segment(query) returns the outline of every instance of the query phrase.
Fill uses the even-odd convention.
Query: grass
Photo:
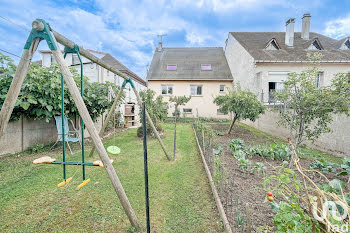
[[[32,159],[47,155],[60,160],[61,155],[59,150],[48,152],[41,152],[31,155],[24,153],[1,157],[0,170],[0,214],[0,232],[45,232],[49,231],[60,232],[134,232],[122,208],[104,169],[97,167],[87,167],[87,177],[91,178],[91,182],[78,191],[75,187],[82,181],[81,174],[81,167],[68,166],[68,177],[73,176],[72,182],[58,189],[55,185],[62,181],[62,167],[54,165],[32,165]],[[176,161],[168,161],[156,140],[150,138],[148,142],[151,232],[223,232],[223,228],[197,151],[193,132],[190,124],[178,124]],[[111,156],[114,160],[114,165],[128,197],[141,223],[145,226],[145,210],[143,160],[142,141],[136,137],[136,129],[130,129],[104,141],[105,146],[118,145],[123,153],[117,156]],[[165,123],[165,135],[163,139],[168,151],[172,151],[173,139],[172,125]],[[81,155],[76,150],[77,154],[68,157],[72,161],[79,161]],[[94,161],[97,157],[88,159],[88,161]],[[90,152],[87,147],[86,153]]]

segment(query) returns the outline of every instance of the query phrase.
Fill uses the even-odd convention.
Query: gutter
[[[294,60],[290,61],[278,60],[256,60],[254,61],[255,65],[257,63],[310,63],[314,62],[327,63],[343,63],[345,64],[350,63],[350,60],[346,60],[332,61],[298,61]]]

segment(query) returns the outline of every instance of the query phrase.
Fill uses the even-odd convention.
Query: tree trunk
[[[229,130],[228,130],[227,134],[230,134],[235,123],[237,119],[237,115],[235,114],[230,126]]]

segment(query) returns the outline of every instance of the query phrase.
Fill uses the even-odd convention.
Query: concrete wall
[[[346,117],[345,115],[335,115],[333,118],[333,122],[329,125],[333,132],[323,135],[317,140],[314,143],[310,142],[305,142],[308,146],[324,151],[334,153],[343,156],[350,156],[350,117]],[[289,132],[286,128],[279,126],[276,122],[280,119],[278,113],[274,112],[269,108],[264,115],[260,116],[255,122],[247,121],[242,121],[245,123],[258,129],[269,133],[277,137],[285,139],[289,136]]]
[[[190,96],[190,85],[202,85],[202,96],[192,96],[191,100],[184,106],[180,106],[181,116],[183,116],[183,108],[192,108],[192,114],[186,114],[185,117],[197,117],[197,109],[198,111],[198,117],[205,117],[224,118],[228,119],[231,117],[228,115],[217,114],[218,105],[217,107],[213,102],[214,98],[217,96],[222,95],[227,93],[228,89],[232,87],[232,81],[193,81],[189,80],[185,81],[156,81],[148,80],[148,88],[156,92],[156,95],[161,95],[163,96],[165,101],[169,101],[170,96]],[[169,84],[173,85],[173,95],[163,95],[161,93],[162,88],[160,87],[165,84]],[[170,103],[170,108],[168,112],[168,116],[173,116],[174,109],[174,105]],[[225,85],[225,91],[222,93],[219,92],[220,85]]]
[[[54,120],[53,120],[48,123],[44,120],[34,120],[22,118],[18,121],[14,122],[10,122],[3,137],[0,140],[0,155],[10,153],[15,153],[20,152],[25,150],[29,147],[33,145],[38,143],[43,144],[57,140],[57,132]]]

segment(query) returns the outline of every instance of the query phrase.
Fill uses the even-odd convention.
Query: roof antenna
[[[158,51],[162,51],[163,37],[168,35],[166,34],[158,34],[157,37],[161,39],[160,40],[158,43]]]

